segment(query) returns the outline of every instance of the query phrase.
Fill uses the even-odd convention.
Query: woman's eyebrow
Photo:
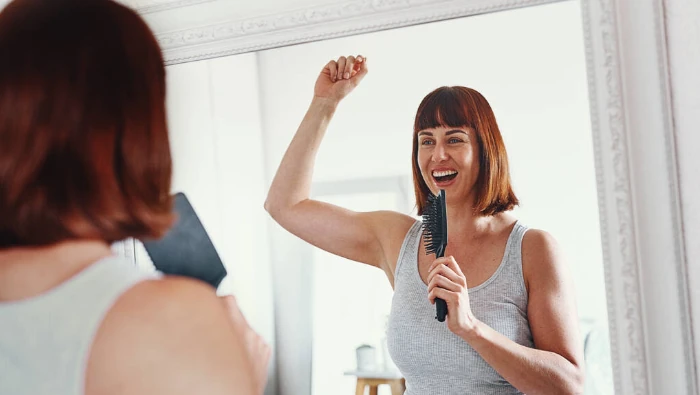
[[[458,129],[454,129],[446,132],[445,135],[447,136],[459,133],[463,134],[468,136],[468,135],[465,131]],[[425,135],[433,137],[433,133],[428,131],[420,131],[417,136],[421,136]]]

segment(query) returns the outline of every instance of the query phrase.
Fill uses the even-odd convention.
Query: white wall
[[[424,94],[441,85],[466,85],[481,91],[493,106],[508,149],[514,185],[523,205],[515,212],[526,224],[549,231],[558,239],[567,254],[575,282],[580,315],[604,323],[607,318],[594,167],[581,20],[578,2],[566,2],[412,27],[259,52],[259,59],[263,107],[267,177],[269,182],[310,101],[316,76],[328,60],[337,56],[361,53],[367,56],[370,72],[359,88],[341,104],[319,152],[314,177],[315,182],[389,176],[410,177],[411,133],[415,111]],[[285,278],[284,282],[275,281],[277,324],[296,345],[313,346],[311,318],[305,309],[312,309],[312,298],[323,298],[327,295],[310,295],[307,284],[313,280],[308,252],[301,260],[288,255],[281,259],[273,258],[274,276]],[[281,394],[309,394],[308,377],[313,362],[308,352],[300,350],[287,363],[280,359]],[[280,235],[276,241],[301,252],[304,244],[292,237]]]
[[[314,276],[313,283],[314,297],[312,301],[313,325],[312,391],[309,395],[324,395],[332,393],[341,393],[352,394],[356,387],[356,377],[344,373],[356,369],[356,347],[367,344],[375,348],[377,370],[398,371],[389,356],[386,341],[386,327],[391,307],[393,291],[383,271],[371,266],[359,264],[318,249],[314,249]],[[403,198],[399,189],[370,192],[357,191],[326,196],[317,196],[320,200],[356,211],[391,210],[402,211]],[[389,387],[380,389],[379,395],[391,395]]]
[[[220,294],[235,294],[244,314],[253,328],[261,334],[271,345],[275,346],[272,284],[268,244],[267,215],[263,208],[265,185],[257,79],[257,67],[255,53],[167,67],[168,94],[167,99],[171,145],[174,165],[173,190],[185,192],[211,237],[229,273],[219,289]],[[274,361],[271,367],[271,385],[268,393],[274,393]],[[139,258],[147,259],[141,246]]]

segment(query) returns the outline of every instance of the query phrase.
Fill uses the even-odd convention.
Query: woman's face
[[[422,176],[432,193],[437,194],[441,188],[445,190],[448,201],[457,202],[463,202],[469,199],[473,199],[473,189],[479,173],[479,149],[475,133],[470,127],[440,127],[421,130],[418,134],[418,162]]]

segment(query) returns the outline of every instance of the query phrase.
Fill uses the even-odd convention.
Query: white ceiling
[[[116,0],[135,9],[151,18],[159,21],[159,27],[161,26],[166,30],[172,30],[188,22],[187,14],[193,20],[212,19],[223,21],[235,16],[235,19],[245,19],[282,12],[296,10],[313,6],[342,3],[344,0]],[[160,13],[174,14],[175,18],[168,16],[161,18],[154,14]],[[10,2],[12,0],[0,0],[0,9]],[[169,23],[163,23],[160,19],[169,19]],[[166,25],[171,29],[166,29]]]

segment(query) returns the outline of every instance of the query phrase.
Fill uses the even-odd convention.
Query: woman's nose
[[[433,152],[432,159],[433,162],[439,162],[443,161],[447,159],[447,153],[444,145],[440,143],[437,143]]]

